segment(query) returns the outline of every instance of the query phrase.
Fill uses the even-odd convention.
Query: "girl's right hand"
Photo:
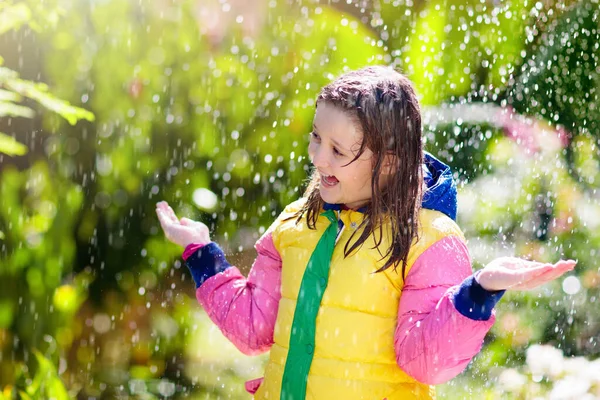
[[[173,210],[165,200],[156,204],[156,212],[162,228],[168,240],[185,248],[191,243],[204,245],[210,243],[210,235],[208,227],[203,223],[186,218],[178,219]]]

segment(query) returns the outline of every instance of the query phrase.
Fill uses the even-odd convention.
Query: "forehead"
[[[333,139],[350,148],[353,145],[362,141],[362,132],[355,119],[351,117],[348,113],[341,108],[327,102],[319,102],[316,111],[314,121],[314,125],[320,135]]]

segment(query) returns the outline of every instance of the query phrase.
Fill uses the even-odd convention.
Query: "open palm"
[[[190,244],[194,243],[201,244],[206,244],[210,242],[210,235],[208,227],[203,223],[186,218],[178,219],[173,210],[165,201],[157,203],[156,208],[157,215],[166,237],[172,242],[181,246],[186,247]]]
[[[480,273],[477,279],[483,288],[491,291],[502,290],[529,290],[551,281],[574,269],[577,261],[569,260],[562,260],[553,264],[526,260],[514,257],[502,257],[494,260],[487,265]]]

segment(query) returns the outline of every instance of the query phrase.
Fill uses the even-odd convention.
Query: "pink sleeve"
[[[196,291],[196,297],[211,319],[221,330],[228,339],[243,353],[249,355],[259,354],[268,350],[273,342],[273,335],[280,297],[281,271],[281,258],[273,243],[271,233],[267,232],[255,245],[258,255],[247,278],[244,277],[236,267],[232,267],[207,279]]]
[[[438,384],[448,381],[463,371],[472,358],[480,351],[484,337],[494,323],[495,317],[493,313],[488,320],[480,321],[471,319],[458,312],[453,302],[453,296],[462,282],[472,274],[471,263],[467,248],[460,238],[449,236],[435,243],[420,256],[410,270],[405,282],[399,305],[398,322],[395,334],[395,350],[398,364],[405,372],[421,382],[428,384]]]

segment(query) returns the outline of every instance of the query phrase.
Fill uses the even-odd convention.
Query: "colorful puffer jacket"
[[[455,200],[447,198],[456,192],[448,183],[448,169],[435,159],[428,158],[426,180],[429,188],[420,215],[420,231],[410,250],[405,280],[393,269],[373,273],[384,264],[372,237],[357,251],[344,258],[344,246],[364,216],[359,212],[329,204],[319,218],[315,230],[309,229],[304,219],[291,218],[303,203],[304,198],[289,205],[257,244],[258,256],[247,279],[227,263],[221,250],[214,244],[189,246],[184,254],[197,285],[197,297],[211,318],[240,350],[249,355],[271,350],[264,379],[246,384],[256,399],[432,399],[436,396],[432,385],[447,381],[461,372],[481,347],[483,338],[493,323],[493,306],[502,294],[484,291],[471,274],[470,260],[461,231],[451,218],[455,215]],[[343,227],[324,268],[314,269],[317,244],[333,229],[338,234]],[[389,246],[389,239],[384,235],[382,245]],[[319,296],[314,300],[311,291]],[[282,386],[285,373],[288,378]]]
[[[345,227],[352,227],[343,231],[331,259],[328,278],[317,277],[325,287],[316,321],[315,343],[306,343],[305,352],[313,355],[307,386],[307,398],[326,398],[318,393],[327,393],[330,399],[381,399],[432,398],[430,387],[418,382],[397,366],[394,345],[394,337],[403,285],[402,277],[392,269],[375,273],[383,264],[372,237],[356,253],[344,258],[344,245],[362,220],[362,213],[350,210],[344,210],[338,213]],[[273,243],[282,260],[281,298],[274,333],[274,342],[272,346],[263,384],[255,395],[257,399],[279,398],[294,314],[303,276],[312,253],[329,223],[326,217],[322,216],[317,221],[316,230],[309,230],[305,218],[297,224],[294,218],[281,222],[272,231]],[[433,244],[445,238],[462,241],[462,234],[454,222],[439,212],[423,209],[420,216],[421,231],[420,240],[411,247],[407,267],[408,272],[419,257]],[[293,216],[303,203],[303,198],[286,208],[283,219]],[[389,240],[384,236],[382,246],[389,246]]]

